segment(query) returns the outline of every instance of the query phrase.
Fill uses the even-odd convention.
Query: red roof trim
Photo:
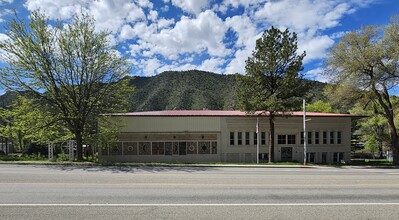
[[[233,111],[211,110],[167,110],[165,111],[155,111],[139,112],[117,113],[104,114],[104,115],[117,116],[137,116],[170,117],[194,116],[209,117],[222,117],[237,116],[241,117],[248,116],[252,117],[261,116],[268,116],[269,114],[268,112],[264,112],[260,111],[253,113],[248,113],[241,111]],[[364,116],[359,116],[348,114],[327,113],[313,112],[307,112],[306,115],[310,117],[362,117]],[[302,117],[303,115],[303,111],[297,112],[285,113],[283,114],[289,116]]]

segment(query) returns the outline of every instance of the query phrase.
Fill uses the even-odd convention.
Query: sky
[[[245,74],[245,60],[250,56],[255,47],[256,39],[260,38],[263,32],[272,26],[282,29],[287,29],[298,34],[298,54],[306,51],[303,72],[306,78],[322,81],[328,81],[322,73],[323,69],[323,62],[327,55],[329,49],[346,33],[357,30],[366,25],[387,25],[393,15],[399,15],[399,0],[227,0],[221,1],[209,0],[29,0],[0,0],[0,41],[8,38],[4,26],[16,10],[18,16],[27,19],[30,12],[34,10],[39,10],[51,19],[58,19],[68,21],[75,15],[85,11],[96,19],[96,30],[100,31],[104,30],[112,32],[109,38],[110,45],[118,45],[119,54],[126,57],[134,68],[130,75],[139,76],[153,76],[167,70],[190,70],[195,69],[213,72],[221,74]],[[4,60],[0,60],[0,65],[4,65]]]

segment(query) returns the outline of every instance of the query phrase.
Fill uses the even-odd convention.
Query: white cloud
[[[325,74],[324,73],[324,68],[318,67],[318,68],[310,70],[306,72],[305,73],[306,78],[319,81],[322,82],[329,82],[332,80]]]
[[[282,0],[280,1],[269,1],[260,9],[255,14],[255,18],[261,20],[266,19],[267,22],[273,25],[280,26],[284,26],[298,32],[304,31],[311,29],[323,30],[329,28],[339,25],[339,20],[346,14],[354,13],[354,7],[349,3],[338,0],[327,1],[313,0],[296,0],[294,5],[291,0]]]
[[[315,36],[311,38],[307,39],[300,39],[299,43],[298,54],[302,54],[303,51],[306,51],[306,55],[303,61],[305,64],[310,62],[311,61],[325,58],[329,48],[334,45],[334,40],[333,40],[329,37],[325,35],[321,36]]]
[[[181,8],[184,11],[189,13],[198,14],[203,10],[208,8],[210,1],[211,0],[172,0],[172,4],[177,7]]]
[[[200,70],[217,73],[222,73],[222,71],[221,66],[224,64],[225,60],[220,58],[209,58],[211,59],[204,60],[198,68]]]
[[[200,13],[197,18],[192,19],[184,16],[177,22],[173,28],[169,29],[163,29],[157,32],[155,25],[148,25],[144,23],[136,24],[134,28],[140,37],[139,45],[145,43],[145,46],[140,45],[141,49],[149,49],[155,54],[159,54],[170,60],[176,59],[180,54],[191,53],[195,53],[199,54],[205,52],[213,56],[224,56],[229,52],[225,47],[223,41],[224,35],[227,30],[226,26],[223,22],[214,12],[207,10],[207,11]],[[136,46],[133,48],[137,51],[138,47]]]

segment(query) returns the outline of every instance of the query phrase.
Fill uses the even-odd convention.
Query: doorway
[[[281,150],[281,161],[286,162],[288,162],[292,161],[292,147],[282,147]]]

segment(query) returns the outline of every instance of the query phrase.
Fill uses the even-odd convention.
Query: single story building
[[[261,162],[266,162],[268,157],[269,119],[267,113],[249,115],[241,111],[186,110],[174,110],[170,111],[160,111],[121,113],[110,114],[111,119],[117,119],[124,124],[119,134],[117,142],[110,143],[99,152],[100,160],[119,162],[241,162],[255,163],[258,157]],[[309,163],[323,163],[350,162],[351,130],[351,120],[359,116],[345,114],[307,112],[307,158]],[[303,120],[303,112],[293,112],[284,116],[276,116],[275,121],[275,146],[274,161],[295,161],[302,162],[304,157]],[[259,135],[259,153],[257,156],[257,135]],[[259,120],[259,130],[256,134],[257,117]]]

